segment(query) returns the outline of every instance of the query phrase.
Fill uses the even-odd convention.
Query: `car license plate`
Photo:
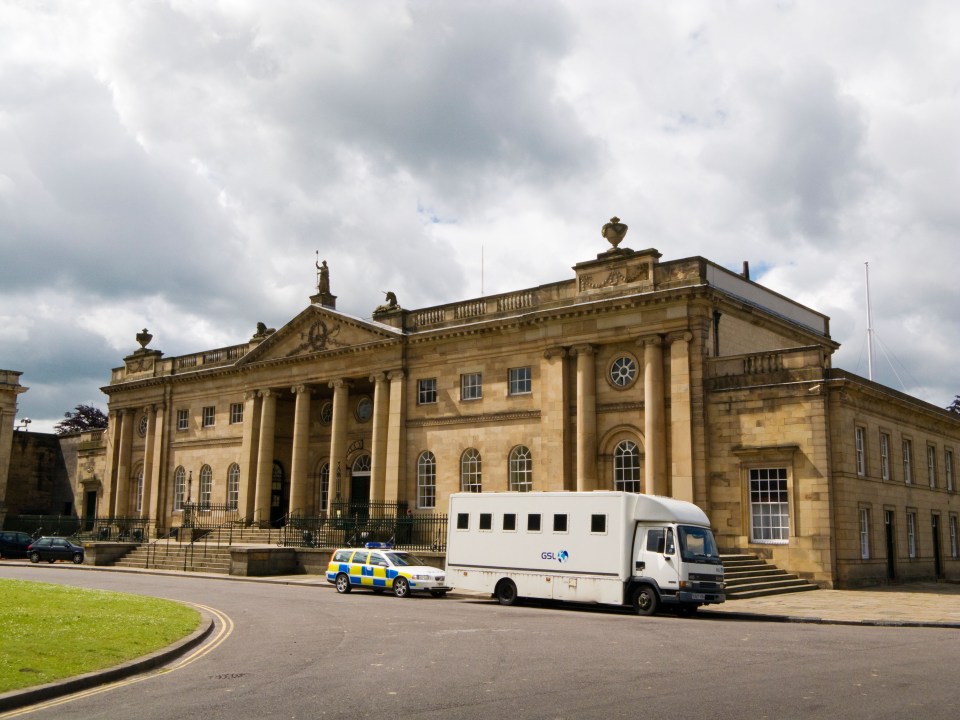
[[[692,593],[692,600],[696,601],[701,600],[699,601],[705,600],[705,594],[703,593]]]

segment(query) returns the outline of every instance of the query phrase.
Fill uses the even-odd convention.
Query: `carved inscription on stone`
[[[580,290],[594,289],[598,289],[636,282],[649,280],[650,266],[646,264],[633,268],[619,268],[611,270],[606,276],[595,280],[593,275],[585,275],[580,277]]]
[[[306,331],[300,333],[301,343],[288,353],[286,357],[290,357],[307,352],[320,352],[335,347],[343,347],[344,343],[337,342],[334,338],[339,335],[341,328],[339,324],[330,329],[324,320],[316,320]]]

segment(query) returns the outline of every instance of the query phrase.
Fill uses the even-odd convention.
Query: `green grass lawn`
[[[41,684],[111,666],[151,653],[193,632],[199,626],[200,616],[196,609],[172,601],[128,594],[74,588],[50,584],[0,579],[0,692]]]

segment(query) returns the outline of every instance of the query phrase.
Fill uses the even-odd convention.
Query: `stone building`
[[[0,528],[2,528],[7,511],[7,498],[9,470],[13,445],[14,425],[17,412],[17,396],[28,389],[20,384],[19,379],[23,372],[0,369]]]
[[[835,349],[827,317],[701,257],[662,261],[659,251],[619,248],[627,227],[614,218],[601,231],[612,247],[574,266],[572,278],[519,291],[413,310],[403,309],[393,294],[365,320],[337,311],[326,263],[318,267],[317,292],[304,310],[275,332],[261,324],[249,342],[172,358],[150,348],[147,330],[103,391],[109,396],[110,426],[102,443],[88,443],[79,473],[76,504],[87,515],[148,517],[161,530],[179,525],[184,502],[225,503],[251,522],[281,522],[286,515],[324,515],[335,501],[405,503],[416,513],[444,513],[451,492],[621,489],[667,495],[697,503],[709,513],[722,549],[751,550],[826,587],[914,578],[959,577],[954,453],[960,445],[960,422],[947,412],[830,366]]]

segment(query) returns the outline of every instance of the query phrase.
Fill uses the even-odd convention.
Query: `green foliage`
[[[169,600],[133,595],[14,580],[0,580],[0,626],[2,633],[0,659],[0,693],[45,683],[116,665],[158,650],[193,632],[200,623],[199,613],[194,609]]]
[[[81,404],[76,406],[74,411],[64,413],[64,419],[54,426],[56,433],[60,435],[73,432],[106,428],[108,424],[108,417],[99,409],[91,405]]]
[[[946,407],[947,411],[954,414],[960,415],[960,395],[957,395],[950,406]]]

